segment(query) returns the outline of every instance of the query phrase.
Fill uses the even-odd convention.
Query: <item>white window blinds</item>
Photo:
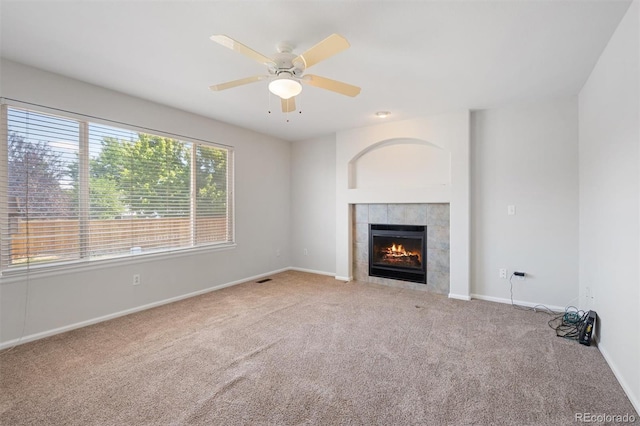
[[[0,161],[4,184],[0,183],[2,198],[0,230],[2,237],[0,260],[3,271],[26,265],[84,261],[165,251],[232,242],[232,152],[229,148],[181,140],[85,121],[75,120],[4,105],[3,110],[3,136],[6,140]]]

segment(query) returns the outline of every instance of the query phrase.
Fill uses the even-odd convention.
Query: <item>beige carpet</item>
[[[639,418],[597,349],[557,337],[547,325],[548,315],[516,310],[507,305],[479,301],[463,302],[424,292],[354,282],[345,284],[329,277],[288,271],[263,284],[251,282],[16,347],[0,357],[0,425],[179,425],[183,424],[230,425],[350,424],[355,425],[500,425],[573,425],[575,413],[631,414]]]

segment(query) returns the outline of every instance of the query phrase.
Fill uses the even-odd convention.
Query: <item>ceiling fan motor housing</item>
[[[304,68],[304,64],[300,62],[293,63],[293,59],[294,59],[298,56],[290,52],[279,52],[273,55],[273,61],[274,65],[270,66],[269,69],[270,74],[275,75],[279,75],[283,72],[288,72],[293,76],[298,77],[303,74]]]

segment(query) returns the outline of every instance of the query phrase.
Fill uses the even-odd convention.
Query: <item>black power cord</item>
[[[541,311],[549,315],[557,315],[559,312],[555,312],[546,306],[541,304],[536,305],[532,307],[523,306],[515,304],[513,298],[513,284],[512,280],[514,276],[524,277],[526,274],[523,272],[515,272],[511,274],[509,279],[510,285],[510,296],[511,304],[513,308],[521,310],[537,312]]]
[[[574,340],[579,340],[580,333],[585,324],[588,314],[589,313],[578,309],[574,306],[570,306],[565,309],[565,312],[555,317],[548,321],[548,326],[556,331],[556,336]]]
[[[524,277],[526,273],[518,272],[513,272],[509,278],[510,286],[511,306],[516,309],[537,312],[543,312],[554,317],[548,321],[549,327],[555,330],[558,337],[574,340],[579,340],[580,334],[588,316],[588,312],[583,311],[574,306],[568,306],[563,313],[553,311],[544,305],[536,305],[532,307],[528,307],[515,304],[513,300],[513,284],[512,280],[514,276]]]

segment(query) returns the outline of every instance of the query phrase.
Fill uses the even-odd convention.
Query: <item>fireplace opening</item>
[[[369,224],[369,276],[389,278],[426,284],[426,226],[404,225]]]

